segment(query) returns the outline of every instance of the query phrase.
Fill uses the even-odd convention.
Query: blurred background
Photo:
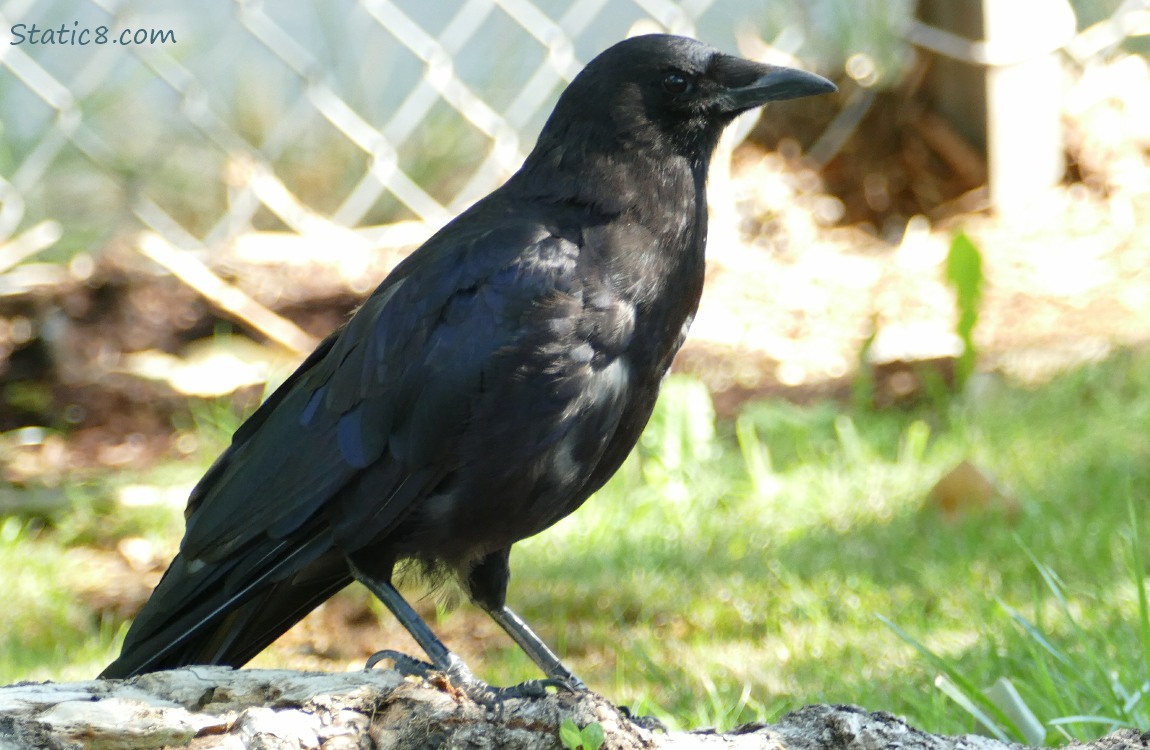
[[[610,485],[570,520],[517,548],[510,599],[595,690],[678,727],[766,720],[809,702],[853,703],[903,714],[927,731],[975,731],[1035,743],[1099,736],[1117,725],[1150,726],[1150,626],[1144,584],[1150,467],[1150,42],[1150,8],[1145,0],[574,0],[350,0],[294,3],[5,0],[0,10],[0,414],[0,570],[12,589],[0,616],[0,681],[90,678],[113,656],[127,625],[177,548],[187,493],[247,413],[417,245],[518,168],[563,86],[598,52],[627,35],[659,31],[689,35],[747,57],[814,70],[839,82],[840,95],[774,105],[731,129],[711,176],[712,226],[703,306],[640,448]],[[379,647],[416,648],[358,587],[317,610],[255,664],[314,669],[355,669]],[[494,683],[534,678],[533,668],[482,615],[429,596],[419,602],[447,641]]]

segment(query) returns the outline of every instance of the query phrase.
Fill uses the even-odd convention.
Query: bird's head
[[[541,144],[553,136],[568,139],[581,133],[589,138],[613,136],[646,148],[658,143],[667,144],[691,158],[707,161],[724,127],[739,114],[771,102],[833,92],[837,87],[821,76],[799,70],[754,62],[727,54],[695,40],[679,36],[654,34],[631,38],[614,45],[593,59],[564,91],[540,138]]]

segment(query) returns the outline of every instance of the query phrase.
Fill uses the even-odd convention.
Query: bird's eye
[[[665,76],[662,83],[664,90],[675,95],[681,95],[689,92],[692,87],[692,82],[684,76],[678,73],[670,73]]]

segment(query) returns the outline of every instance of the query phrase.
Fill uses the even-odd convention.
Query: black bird
[[[618,469],[649,419],[663,378],[697,309],[702,289],[707,226],[706,175],[720,132],[738,114],[770,102],[835,91],[834,85],[817,75],[735,58],[689,38],[650,34],[620,42],[593,59],[564,91],[525,164],[504,185],[460,215],[397,266],[346,324],[329,336],[244,424],[190,495],[181,549],[126,636],[121,655],[100,676],[118,678],[190,664],[243,665],[314,608],[356,579],[384,603],[425,650],[430,664],[382,651],[402,667],[440,669],[463,687],[483,684],[443,645],[390,583],[397,564],[408,562],[455,574],[470,598],[507,631],[552,681],[581,689],[582,684],[506,604],[510,547],[573,512]]]

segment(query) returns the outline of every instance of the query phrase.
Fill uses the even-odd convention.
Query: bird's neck
[[[680,233],[686,229],[678,220],[685,219],[693,223],[702,218],[701,230],[705,233],[706,179],[711,149],[704,149],[702,154],[685,154],[671,144],[630,143],[607,135],[597,138],[589,132],[581,137],[542,139],[507,185],[513,189],[515,195],[553,203],[577,206],[608,219],[629,218],[651,228]]]

